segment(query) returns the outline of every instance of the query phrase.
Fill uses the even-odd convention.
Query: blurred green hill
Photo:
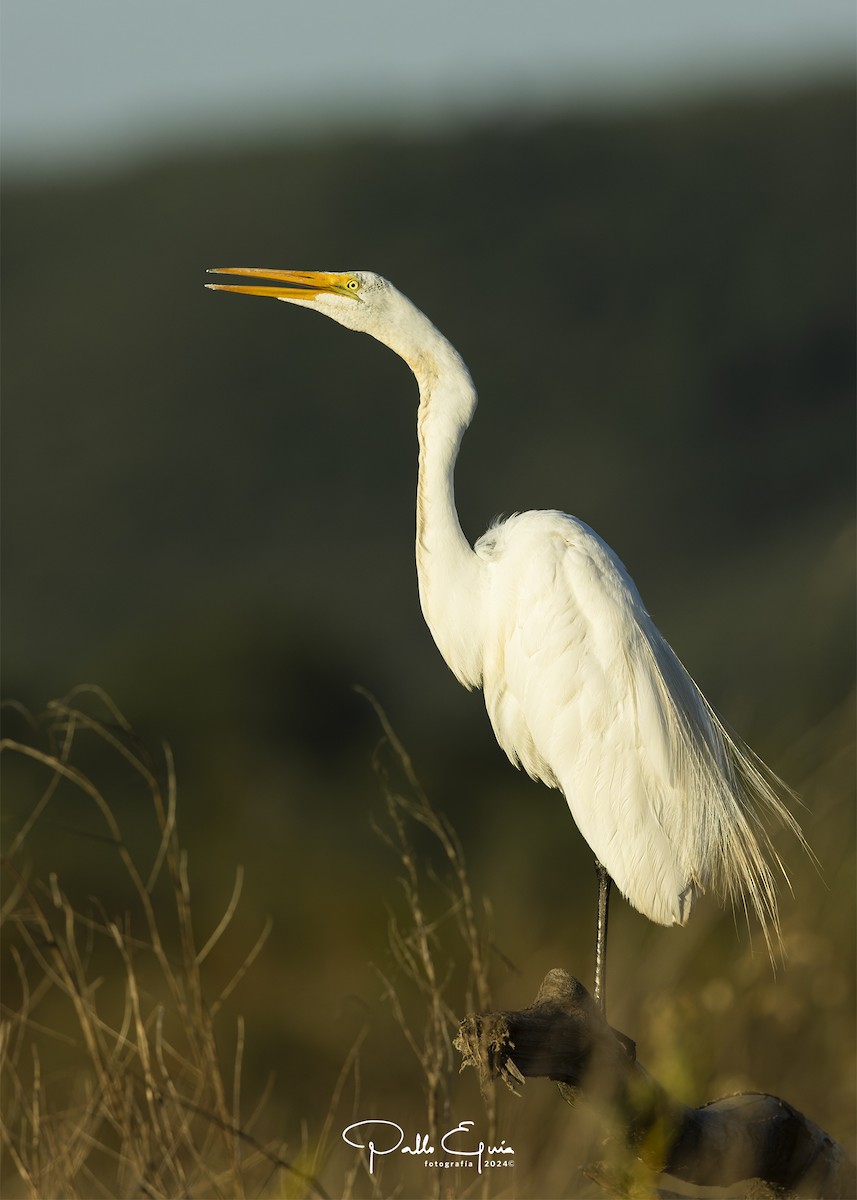
[[[659,624],[723,713],[749,735],[800,730],[849,689],[853,664],[853,118],[851,88],[845,87],[628,115],[499,124],[453,134],[287,143],[150,163],[128,173],[7,187],[4,197],[4,638],[6,691],[35,704],[93,676],[139,721],[210,758],[212,741],[243,763],[245,741],[325,767],[365,737],[362,708],[347,689],[355,679],[378,692],[418,755],[462,757],[474,770],[505,772],[479,705],[456,689],[421,622],[412,567],[415,385],[406,368],[384,349],[307,314],[203,291],[204,267],[229,264],[379,269],[427,311],[464,354],[481,394],[481,408],[464,444],[457,488],[464,529],[475,538],[497,512],[557,506],[588,520],[624,558]]]
[[[252,904],[279,914],[280,951],[294,966],[312,1006],[324,956],[338,953],[342,975],[383,950],[383,902],[367,882],[383,856],[368,827],[376,789],[369,762],[378,731],[368,706],[350,687],[360,682],[384,703],[434,800],[455,820],[476,873],[475,889],[493,895],[509,940],[531,948],[558,937],[563,912],[588,911],[593,896],[588,856],[559,801],[512,771],[495,746],[480,700],[461,691],[438,656],[419,613],[412,553],[416,387],[405,366],[380,346],[303,312],[203,290],[205,267],[239,265],[381,271],[416,302],[463,353],[480,391],[480,410],[463,443],[457,494],[464,530],[474,539],[497,512],[560,507],[588,521],[622,557],[660,627],[721,714],[798,787],[804,770],[788,753],[847,704],[854,668],[854,95],[845,84],[771,95],[742,95],[634,112],[502,121],[465,130],[252,144],[149,161],[119,173],[7,183],[3,193],[4,575],[4,692],[35,708],[86,678],[103,685],[142,732],[169,737],[177,755],[184,821],[196,840],[200,889],[222,887],[236,860],[253,863]],[[66,827],[44,830],[45,855],[63,855],[71,875],[88,856]],[[833,807],[831,845],[851,836],[850,802],[834,788]],[[507,839],[522,811],[532,815],[526,854],[513,855]],[[569,959],[589,951],[589,917],[567,940]]]

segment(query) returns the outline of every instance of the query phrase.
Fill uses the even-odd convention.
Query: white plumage
[[[731,741],[645,610],[635,585],[616,556],[585,523],[555,511],[517,514],[485,535],[475,547],[487,568],[482,687],[495,736],[511,760],[537,779],[562,791],[581,833],[627,899],[653,921],[666,925],[686,923],[698,893],[711,884],[728,892],[743,887],[760,907],[763,924],[776,923],[776,902],[771,873],[747,820],[745,783],[752,779],[761,802],[779,812],[779,802],[743,752]]]
[[[778,928],[775,883],[770,863],[780,866],[762,824],[771,815],[801,834],[774,789],[775,780],[749,751],[731,738],[651,620],[628,573],[611,549],[585,523],[557,511],[523,512],[496,524],[471,547],[462,534],[454,502],[453,473],[461,438],[476,409],[476,392],[461,357],[418,309],[383,278],[366,272],[328,273],[229,268],[224,273],[267,277],[267,286],[208,285],[218,289],[270,296],[319,310],[344,325],[371,334],[399,354],[411,367],[420,386],[416,555],[422,611],[442,655],[462,685],[482,688],[496,739],[513,763],[564,794],[576,824],[597,858],[632,905],[660,925],[685,924],[698,895],[709,887],[756,910],[770,949]]]

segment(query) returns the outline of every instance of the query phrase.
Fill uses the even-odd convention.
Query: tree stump
[[[473,1014],[462,1020],[454,1046],[462,1053],[462,1066],[476,1067],[483,1090],[499,1078],[514,1091],[529,1077],[547,1077],[557,1081],[564,1097],[571,1105],[584,1098],[608,1106],[627,1146],[652,1170],[699,1186],[726,1187],[745,1180],[761,1180],[778,1195],[784,1192],[820,1200],[857,1198],[856,1166],[844,1148],[784,1100],[768,1094],[745,1093],[722,1098],[693,1109],[671,1097],[637,1062],[634,1041],[610,1027],[585,987],[563,970],[553,969],[546,975],[533,1005],[523,1011]]]

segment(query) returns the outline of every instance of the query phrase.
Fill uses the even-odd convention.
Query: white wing
[[[558,512],[520,513],[490,531],[475,546],[487,569],[484,617],[483,684],[488,712],[498,741],[512,761],[549,785],[561,789],[582,835],[630,903],[654,921],[667,925],[686,922],[697,893],[710,884],[734,898],[743,894],[755,908],[766,931],[777,923],[774,881],[762,848],[771,846],[758,823],[757,808],[766,808],[796,828],[748,751],[734,744],[649,617],[634,585],[618,558],[585,524]]]

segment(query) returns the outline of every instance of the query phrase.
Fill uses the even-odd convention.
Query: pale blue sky
[[[603,0],[530,0],[524,4],[497,0],[181,0],[2,0],[2,131],[6,170],[82,166],[135,156],[162,145],[273,130],[310,131],[324,125],[435,120],[576,102],[606,104],[684,89],[714,88],[732,83],[763,86],[774,80],[854,68],[855,18],[852,0]]]

